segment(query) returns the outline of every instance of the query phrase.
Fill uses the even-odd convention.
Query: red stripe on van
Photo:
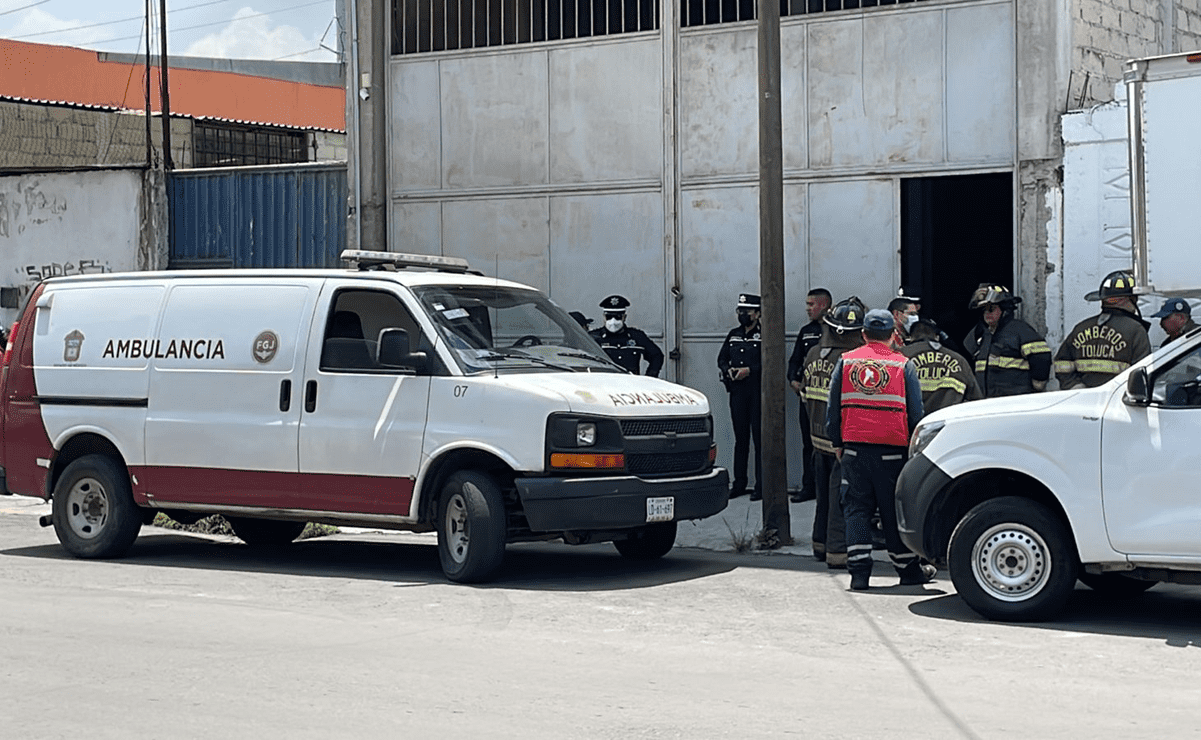
[[[8,490],[17,494],[47,498],[47,469],[36,464],[39,458],[52,460],[55,452],[41,415],[40,405],[34,400],[37,392],[33,367],[34,317],[37,301],[45,287],[39,284],[30,295],[19,320],[18,336],[14,338],[13,355],[0,383],[0,400],[2,404],[3,427],[0,432],[3,436],[3,463]]]
[[[157,505],[167,507],[172,503],[223,505],[408,516],[415,482],[408,478],[353,475],[309,474],[212,468],[165,466],[132,466],[131,471],[135,479],[134,494],[137,501],[153,500]]]

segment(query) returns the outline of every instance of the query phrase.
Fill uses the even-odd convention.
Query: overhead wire
[[[0,16],[7,15],[38,6],[50,1],[48,0],[37,0],[39,1],[24,6],[4,11],[0,11]]]
[[[145,15],[132,17],[65,28],[31,33],[8,37],[13,40],[17,40],[41,36],[89,29],[137,21],[141,24],[145,19]],[[209,0],[209,1],[166,11],[170,14],[207,6],[231,2],[233,0]],[[33,5],[39,5],[50,0],[41,0]],[[1,12],[0,15],[17,11],[17,10]],[[16,10],[25,9],[34,6],[30,5]]]
[[[171,28],[171,33],[234,23],[254,18],[267,17],[284,12],[309,7],[328,4],[331,0],[315,0],[310,2],[279,9],[272,11],[239,16],[218,21],[181,27]],[[92,41],[89,44],[102,44],[128,40],[139,37],[131,36],[124,36],[115,38]]]

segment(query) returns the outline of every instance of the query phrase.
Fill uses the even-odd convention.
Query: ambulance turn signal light
[[[551,453],[551,468],[600,469],[621,469],[625,467],[624,454],[572,453]]]

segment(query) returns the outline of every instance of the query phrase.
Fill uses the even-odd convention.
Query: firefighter
[[[910,343],[901,349],[901,353],[913,361],[921,385],[923,406],[925,414],[965,401],[977,400],[983,398],[971,365],[963,356],[945,346],[941,340],[942,332],[933,320],[922,318],[909,328]]]
[[[896,321],[889,310],[878,309],[867,312],[862,332],[866,345],[845,353],[835,365],[831,379],[827,416],[827,435],[841,462],[847,485],[843,499],[851,590],[867,590],[873,566],[871,516],[879,507],[889,555],[903,586],[927,583],[936,573],[934,566],[925,564],[901,542],[897,527],[895,503],[895,484],[905,461],[910,434],[923,416],[920,383],[913,362],[890,347]]]
[[[823,332],[819,345],[811,349],[806,356],[802,373],[803,382],[802,401],[807,413],[814,450],[811,460],[814,476],[816,499],[812,538],[814,557],[832,569],[846,568],[846,535],[840,495],[842,475],[841,470],[825,428],[830,381],[835,364],[844,353],[863,345],[862,326],[866,309],[856,296],[840,302],[823,317]]]
[[[1085,301],[1101,300],[1101,313],[1081,321],[1068,333],[1055,356],[1055,372],[1062,390],[1080,387],[1096,387],[1111,379],[1151,352],[1148,330],[1151,324],[1141,318],[1134,294],[1134,277],[1129,271],[1115,271],[1105,276],[1097,290],[1086,294]]]
[[[1161,327],[1167,335],[1162,346],[1181,337],[1197,328],[1196,324],[1191,317],[1191,307],[1185,299],[1177,297],[1167,299],[1159,311],[1153,314],[1151,318],[1159,318]]]
[[[823,334],[823,317],[832,304],[832,296],[826,288],[814,288],[809,291],[806,300],[806,310],[809,322],[800,329],[788,364],[787,377],[791,387],[798,396],[802,396],[799,406],[799,420],[802,437],[802,450],[803,472],[801,491],[792,495],[790,499],[794,504],[816,499],[812,458],[813,448],[810,431],[810,423],[803,396],[804,371],[806,358],[810,350],[818,344]]]
[[[737,313],[739,325],[727,334],[717,359],[721,379],[729,395],[729,404],[735,441],[733,469],[734,476],[729,498],[735,498],[747,493],[749,448],[753,436],[755,464],[755,482],[751,500],[760,500],[762,483],[761,454],[761,357],[760,296],[744,293],[738,296]]]
[[[1015,395],[1044,390],[1051,371],[1051,352],[1043,337],[1028,324],[1014,316],[1014,312],[1021,299],[1015,296],[1004,286],[982,282],[969,301],[969,310],[981,310],[981,320],[963,341],[966,355],[973,364],[978,385],[985,398]]]
[[[632,304],[622,295],[611,295],[602,300],[599,304],[603,311],[604,326],[590,331],[590,334],[613,361],[633,374],[639,374],[641,370],[641,363],[644,358],[647,364],[646,375],[657,378],[664,361],[664,355],[660,348],[642,331],[626,324],[627,309]]]

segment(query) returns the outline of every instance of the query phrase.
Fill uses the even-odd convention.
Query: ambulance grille
[[[708,451],[703,449],[698,451],[640,454],[630,454],[626,456],[627,469],[630,473],[643,477],[651,477],[703,472],[708,466]]]
[[[686,417],[684,418],[626,419],[621,421],[622,434],[626,437],[657,436],[671,432],[677,434],[703,434],[709,431],[706,417]]]

